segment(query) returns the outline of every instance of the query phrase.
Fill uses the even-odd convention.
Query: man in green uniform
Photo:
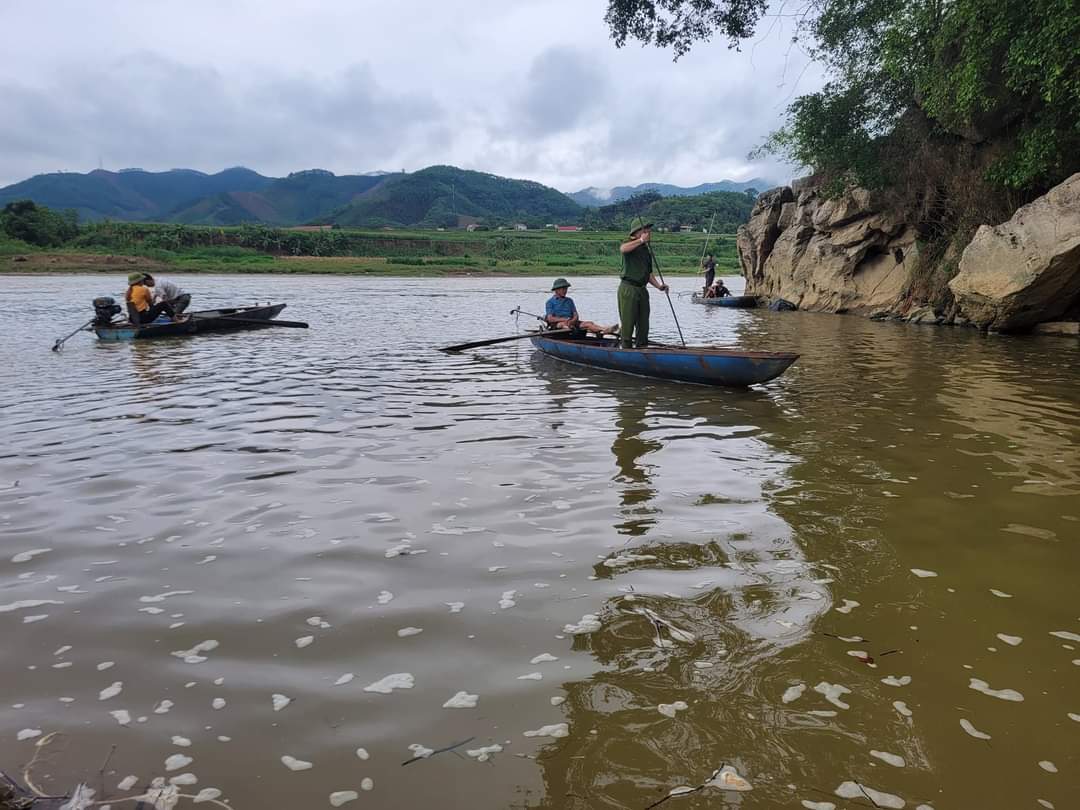
[[[618,306],[621,324],[621,344],[623,348],[646,348],[648,344],[650,306],[646,284],[666,292],[669,286],[657,280],[653,272],[652,255],[649,246],[652,224],[637,216],[631,223],[630,240],[621,244],[622,266],[621,282],[618,291]]]

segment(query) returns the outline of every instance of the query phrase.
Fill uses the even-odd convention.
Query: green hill
[[[394,176],[346,175],[341,177],[320,168],[292,173],[286,178],[274,180],[259,191],[229,191],[201,199],[169,213],[166,220],[185,224],[232,225],[258,222],[277,225],[293,225],[324,219],[332,212],[348,204],[355,198]]]
[[[188,169],[176,169],[165,172],[147,172],[140,169],[129,169],[116,172],[97,170],[86,173],[55,173],[40,175],[0,189],[0,206],[12,201],[29,199],[40,205],[59,210],[74,209],[82,221],[94,221],[106,218],[133,221],[162,220],[171,211],[186,202],[227,191],[256,192],[273,181],[246,168],[238,167],[210,175]]]
[[[453,227],[469,219],[491,225],[521,222],[537,227],[549,223],[572,223],[581,221],[582,209],[562,193],[536,182],[510,179],[449,166],[433,166],[414,173],[391,177],[334,214],[331,221],[342,226],[359,227]]]
[[[690,196],[663,197],[655,191],[647,191],[623,201],[595,209],[588,209],[583,220],[589,228],[625,230],[633,217],[640,215],[651,221],[658,227],[673,229],[688,226],[696,230],[708,227],[711,221],[715,233],[734,233],[738,226],[747,222],[755,201],[750,193],[721,191]]]

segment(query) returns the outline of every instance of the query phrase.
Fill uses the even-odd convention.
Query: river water
[[[277,299],[313,327],[122,345],[76,335],[61,354],[48,351],[54,339],[90,316],[90,299],[123,291],[122,277],[0,277],[0,348],[4,401],[0,423],[0,768],[14,775],[38,752],[30,777],[41,789],[63,793],[82,780],[111,800],[134,795],[159,775],[239,808],[315,808],[357,791],[356,808],[642,808],[706,781],[725,764],[753,786],[747,793],[709,787],[666,800],[664,808],[747,807],[1071,808],[1080,806],[1080,343],[1064,338],[1011,338],[826,315],[715,310],[672,296],[688,341],[802,353],[781,379],[749,391],[713,390],[578,368],[536,355],[526,341],[449,357],[435,346],[513,332],[512,306],[542,311],[547,280],[220,276],[178,279],[203,307]],[[570,291],[586,318],[614,321],[614,280],[580,279]],[[665,300],[653,293],[653,332],[658,339],[676,337]]]

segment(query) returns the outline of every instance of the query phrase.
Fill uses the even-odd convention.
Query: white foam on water
[[[418,743],[413,743],[408,746],[408,750],[410,750],[415,758],[428,758],[434,754],[434,750]]]
[[[822,801],[823,802],[817,802],[803,799],[805,800],[801,800],[801,805],[808,810],[836,810],[836,806],[834,803]]]
[[[602,627],[599,617],[595,614],[585,614],[578,623],[570,624],[566,624],[563,629],[563,633],[572,635],[585,634],[599,631]]]
[[[831,703],[842,709],[850,709],[849,705],[841,700],[841,696],[852,693],[850,689],[840,684],[832,684],[823,681],[814,687],[814,690],[825,696],[826,699]]]
[[[310,769],[313,767],[313,763],[295,758],[290,755],[284,755],[279,760],[289,769],[293,771],[301,771]]]
[[[169,780],[170,784],[178,786],[187,786],[196,784],[198,780],[195,774],[191,773],[185,773],[170,778]]]
[[[64,645],[57,649],[53,654],[54,657],[58,657],[69,651],[74,648],[70,645]]]
[[[874,750],[869,751],[870,756],[874,757],[892,766],[899,768],[905,767],[906,763],[903,757],[892,753]]]
[[[157,615],[162,613],[165,611],[161,608],[155,607],[144,607],[138,609],[138,612],[142,612],[151,615]]]
[[[1045,771],[1049,773],[1058,773],[1058,769],[1056,765],[1051,761],[1043,760],[1038,762],[1039,767]]]
[[[901,687],[909,685],[912,681],[912,677],[910,675],[906,675],[899,677],[890,674],[890,675],[885,678],[881,678],[881,682],[887,685],[897,687]]]
[[[538,729],[523,732],[523,736],[528,737],[539,737],[562,738],[569,736],[569,731],[568,724],[566,722],[542,726]]]
[[[307,636],[303,636],[296,639],[294,641],[295,646],[299,649],[305,648],[313,643],[315,639],[314,636],[309,635]]]
[[[120,694],[123,688],[123,682],[117,681],[99,692],[99,701],[105,701]]]
[[[46,605],[63,605],[65,602],[54,600],[20,600],[8,604],[0,605],[0,613],[14,612],[12,611],[38,607]]]
[[[1080,714],[1076,713],[1068,712],[1067,716],[1074,721],[1080,723]]]
[[[224,735],[220,735],[216,738],[219,742],[226,743],[231,742],[232,738],[228,736]]]
[[[485,746],[475,749],[467,749],[465,753],[467,756],[475,758],[480,762],[485,762],[489,760],[491,755],[502,752],[504,750],[502,745],[496,743],[491,745]]]
[[[382,590],[378,595],[376,600],[379,605],[385,605],[392,601],[394,597],[393,593],[386,590]]]
[[[152,712],[160,715],[168,713],[175,704],[173,701],[166,699],[162,699]]]
[[[693,661],[693,666],[698,669],[707,669],[712,668],[716,665],[712,662],[708,661]]]
[[[892,810],[903,810],[907,803],[898,796],[873,789],[863,784],[858,784],[852,781],[845,781],[833,791],[840,797],[850,799],[868,799],[877,807]]]
[[[131,718],[130,713],[126,710],[114,710],[108,713],[121,725],[126,726],[131,723]]]
[[[165,763],[165,771],[171,771],[178,770],[185,767],[194,761],[192,757],[179,753],[175,753],[166,758]]]
[[[911,568],[911,573],[920,578],[926,578],[937,577],[938,573],[934,571],[925,569]]]
[[[201,790],[192,800],[195,804],[212,801],[218,799],[222,795],[222,791],[216,788],[210,787]]]
[[[1002,598],[1011,598],[1014,596],[1011,594],[1006,592],[991,588],[990,593],[997,597]]]
[[[499,604],[500,609],[508,609],[514,607],[516,604],[515,598],[517,594],[517,590],[511,590],[503,592],[498,604]]]
[[[1049,635],[1068,641],[1080,643],[1080,634],[1070,631],[1060,630],[1058,631],[1051,631]]]
[[[1023,638],[1019,636],[1015,636],[999,633],[995,635],[998,639],[1011,646],[1017,646],[1023,642]]]
[[[446,602],[445,605],[450,608],[450,613],[460,613],[465,606],[465,602]]]
[[[478,703],[479,696],[474,694],[470,694],[464,691],[459,691],[443,704],[443,708],[452,709],[464,709],[475,708]]]
[[[839,714],[835,711],[829,710],[809,710],[808,714],[819,717],[828,718],[832,718],[837,716]]]
[[[537,583],[533,583],[533,587],[539,589],[545,589],[551,587],[549,583],[539,582],[535,582]]]
[[[51,552],[52,548],[38,548],[17,553],[11,558],[11,562],[18,564],[28,562],[35,557]]]
[[[605,567],[614,568],[630,565],[636,562],[648,562],[657,560],[656,555],[625,553],[607,559],[602,563]]]
[[[190,595],[194,593],[194,591],[188,590],[177,590],[175,591],[169,591],[155,595],[141,596],[139,600],[142,603],[158,603],[162,602],[166,599],[176,596],[186,595]]]
[[[1048,810],[1055,810],[1055,805],[1048,800],[1041,798],[1037,799],[1037,803]],[[918,808],[915,810],[919,810]]]
[[[131,790],[138,782],[138,777],[135,775],[128,775],[121,780],[117,785],[117,789],[124,792]]]
[[[17,741],[22,741],[38,737],[44,732],[40,729],[25,728],[16,733],[16,737]]]
[[[534,672],[523,675],[517,677],[518,680],[542,680],[542,673],[538,672]]]
[[[34,623],[48,619],[50,614],[34,614],[32,615],[27,615],[22,618],[22,624],[28,624]]]
[[[175,651],[171,652],[171,655],[183,659],[185,663],[193,664],[202,663],[209,659],[200,653],[213,651],[218,648],[219,644],[218,640],[207,640],[197,644],[189,650]]]
[[[550,704],[553,706],[558,706],[564,703],[567,699],[563,696],[554,696],[550,698]]]
[[[332,807],[340,807],[347,803],[354,801],[359,797],[358,791],[350,790],[334,791],[329,794],[329,802]]]
[[[389,694],[396,689],[412,689],[416,683],[413,675],[409,673],[396,673],[387,676],[365,687],[363,691],[384,694]]]
[[[208,555],[194,564],[199,565],[205,565],[217,560],[218,557],[215,555]]]
[[[806,684],[799,684],[790,687],[784,691],[781,699],[784,704],[788,704],[793,702],[802,696],[806,688]]]
[[[417,635],[423,632],[422,628],[409,626],[397,630],[397,636],[400,638],[404,638]]]
[[[366,749],[362,747],[356,748],[356,756],[360,759],[365,761],[369,759],[370,755]]]
[[[688,704],[683,701],[676,701],[670,704],[659,704],[657,707],[658,712],[670,718],[674,718],[678,711],[688,709]]]
[[[171,739],[172,744],[179,747],[190,747],[192,744],[191,740],[185,737],[177,735],[173,735]]]
[[[355,678],[354,673],[349,672],[342,675],[334,682],[333,686],[338,686],[346,684],[350,682]]]
[[[559,660],[559,658],[546,652],[536,656],[530,660],[530,664],[536,664],[548,662],[554,662]]]
[[[997,690],[990,688],[988,682],[975,678],[970,679],[969,687],[974,690],[986,695],[1008,701],[1015,702],[1021,702],[1025,699],[1020,692],[1012,689],[1005,689]]]
[[[65,661],[57,663],[50,665],[55,669],[62,669],[72,667],[73,663],[69,661]],[[33,669],[37,667],[29,667]]]
[[[505,565],[494,565],[488,567],[487,571],[490,573],[494,573],[505,569],[508,567]]]
[[[725,765],[714,772],[708,781],[704,783],[704,786],[729,791],[744,792],[752,789],[752,785],[746,779],[739,775],[735,768],[729,765]]]
[[[212,700],[211,705],[214,710],[219,710],[223,708],[227,705],[225,699],[217,697]]]
[[[843,599],[843,604],[840,606],[835,608],[836,612],[845,614],[849,614],[855,608],[862,604],[855,600]]]
[[[374,781],[371,777],[366,777],[361,780],[361,790],[366,791],[372,791],[374,787]]]
[[[905,717],[911,717],[912,713],[904,701],[894,701],[892,704],[898,713]]]
[[[683,785],[685,786],[676,786],[670,790],[668,796],[671,797],[675,797],[695,792],[698,788]]]
[[[965,718],[961,718],[959,722],[962,729],[973,738],[984,740],[992,739],[991,735],[990,735],[975,728],[973,724]]]
[[[280,693],[275,693],[271,695],[273,711],[278,712],[287,707],[292,701],[292,699]]]

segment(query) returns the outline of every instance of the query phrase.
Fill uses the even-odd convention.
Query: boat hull
[[[536,349],[552,357],[577,364],[648,377],[713,386],[745,387],[769,381],[779,376],[798,359],[798,354],[731,350],[708,347],[680,347],[652,345],[646,349],[623,349],[617,341],[590,337],[553,337],[538,335],[530,339]]]
[[[265,328],[258,321],[270,323],[285,307],[285,303],[274,305],[219,309],[193,312],[186,321],[134,325],[124,322],[106,326],[95,326],[94,331],[101,341],[122,341],[151,339],[209,333],[247,330]]]
[[[753,296],[728,296],[713,298],[707,298],[695,293],[692,298],[693,303],[711,306],[727,307],[734,308],[752,308],[757,306],[757,299]]]

